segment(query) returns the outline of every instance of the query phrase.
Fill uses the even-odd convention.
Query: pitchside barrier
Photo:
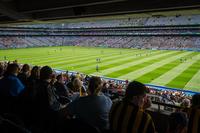
[[[147,87],[162,91],[162,90],[166,90],[173,91],[171,90],[175,91],[179,91],[183,92],[188,95],[193,96],[195,94],[200,94],[200,92],[196,92],[188,90],[184,90],[180,88],[173,88],[162,86],[155,85],[149,84],[145,84]],[[122,80],[114,78],[104,77],[105,76],[100,76],[102,79],[107,80],[114,81],[115,83],[122,84],[126,84],[126,80]],[[78,73],[75,71],[67,71],[56,69],[53,70],[57,73],[64,73],[68,72],[69,75],[75,75]],[[91,76],[97,76],[95,75],[88,75]]]

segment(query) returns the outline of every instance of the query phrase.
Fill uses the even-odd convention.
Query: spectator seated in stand
[[[38,66],[34,66],[31,71],[31,75],[28,77],[27,81],[27,85],[28,87],[26,88],[32,87],[37,81],[38,83],[38,81],[40,77],[40,68]]]
[[[85,86],[84,86],[82,81],[78,78],[75,78],[73,82],[73,87],[74,87],[73,91],[76,92],[78,92],[80,96],[86,96],[87,94]]]
[[[71,78],[70,82],[67,83],[67,88],[68,86],[69,91],[73,93],[73,87],[74,89],[73,84],[73,82],[76,77],[74,75],[70,75],[72,76],[69,78]]]
[[[6,96],[18,96],[23,92],[25,87],[24,86],[18,78],[17,76],[19,71],[19,66],[16,64],[9,64],[6,71],[4,76],[1,80],[0,83],[0,92],[1,92],[0,94]]]
[[[56,132],[56,128],[58,124],[58,117],[65,107],[65,105],[63,105],[58,101],[58,97],[55,93],[55,89],[52,85],[51,83],[53,71],[49,66],[45,66],[41,68],[40,73],[40,80],[34,85],[35,93],[33,97],[33,102],[32,113],[31,115],[35,118],[34,122],[36,122],[37,126],[38,127],[43,131]]]
[[[30,66],[28,64],[24,64],[21,71],[18,75],[18,77],[23,84],[24,85],[28,84],[27,83],[27,80],[30,75]]]
[[[112,105],[112,102],[110,98],[105,96],[104,94],[100,93],[102,86],[102,82],[100,78],[98,77],[91,77],[89,81],[88,92],[88,94],[89,95],[80,97],[68,105],[67,108],[68,111],[71,116],[74,116],[84,122],[94,127],[96,127],[100,129],[101,130],[107,130],[109,127],[109,122],[108,117],[110,109]]]
[[[145,85],[139,82],[135,81],[131,82],[130,82],[126,90],[126,93],[124,98],[122,101],[118,101],[115,103],[113,105],[110,112],[110,128],[113,133],[130,133],[128,132],[135,133],[155,133],[155,130],[154,123],[151,117],[148,113],[146,113],[144,109],[148,107],[149,107],[149,103],[147,104],[144,102],[146,101],[148,102],[146,94],[148,91]]]
[[[29,115],[33,113],[35,109],[34,106],[35,98],[34,100],[36,93],[37,90],[35,88],[36,84],[39,82],[40,74],[40,68],[38,66],[34,66],[31,71],[31,75],[28,78],[26,82],[26,89],[23,96],[23,101],[24,107],[23,112],[22,116],[23,114],[24,121],[26,121],[27,126],[30,126],[33,122],[35,118],[34,115]]]
[[[69,102],[71,101],[68,99],[69,95],[69,92],[65,84],[64,83],[64,78],[62,74],[61,74],[56,77],[57,80],[54,84],[54,88],[55,86],[56,91],[55,91],[59,98],[59,101],[64,104],[68,103]]]
[[[19,66],[16,64],[9,64],[3,78],[0,81],[0,97],[1,111],[3,112],[18,113],[19,109],[18,104],[19,106],[19,100],[25,89],[24,85],[21,82],[18,78],[17,75],[19,71]]]

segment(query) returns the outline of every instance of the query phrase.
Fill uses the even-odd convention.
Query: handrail
[[[152,101],[153,104],[155,104],[169,107],[179,109],[190,109],[186,107],[183,107],[171,104],[164,103],[155,101]]]

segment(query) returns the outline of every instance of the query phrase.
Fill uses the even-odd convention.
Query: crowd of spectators
[[[166,49],[189,50],[200,50],[200,38],[195,35],[199,35],[199,26],[200,15],[196,15],[184,16],[179,15],[177,16],[158,17],[136,18],[129,18],[106,20],[101,20],[82,22],[77,22],[62,24],[45,24],[21,25],[10,27],[0,27],[1,34],[0,41],[0,49],[13,48],[33,47],[48,46],[66,45],[91,46],[100,46],[122,48],[137,48],[160,49]]]
[[[104,20],[72,23],[60,24],[44,24],[22,25],[11,27],[0,27],[1,34],[0,41],[0,49],[13,48],[35,47],[46,46],[71,45],[74,46],[92,46],[96,47],[100,46],[122,48],[131,48],[164,49],[187,50],[200,50],[200,38],[196,35],[199,35],[199,26],[200,15],[194,15],[190,16],[177,16],[161,17],[139,18],[126,18],[117,20]]]
[[[81,76],[77,74],[76,77],[71,77],[73,80],[69,80],[67,74],[62,74],[56,75],[51,68],[47,66],[42,67],[34,66],[32,69],[27,63],[22,66],[17,64],[17,61],[16,61],[12,63],[1,63],[1,78],[0,82],[1,108],[1,114],[6,113],[16,114],[26,122],[28,128],[34,132],[64,132],[65,128],[68,128],[65,130],[70,130],[71,126],[79,126],[75,124],[79,124],[83,123],[87,127],[83,127],[83,131],[90,127],[96,130],[98,129],[102,131],[109,129],[109,124],[108,117],[110,109],[112,105],[111,99],[100,92],[102,84],[101,78],[97,77],[90,77],[87,81],[83,83]],[[72,125],[68,127],[62,126],[62,124],[68,123]],[[81,131],[80,128],[76,130]]]
[[[190,107],[191,103],[192,96],[193,94],[185,92],[183,89],[183,91],[179,90],[161,89],[154,88],[150,86],[148,86],[149,92],[149,96],[151,97],[152,101],[156,101],[158,102],[171,104],[179,106],[183,106]],[[110,79],[106,78],[102,78],[103,82],[102,89],[102,91],[104,94],[112,99],[119,98],[125,94],[125,90],[129,82],[128,80],[123,81],[121,80]],[[69,82],[68,86],[70,86],[67,88],[72,88],[69,81],[73,81],[79,86],[83,86],[78,84],[82,84],[87,86],[88,82],[89,76],[78,72],[78,74],[74,73],[66,73],[54,71],[55,76],[54,80],[55,78],[56,81],[54,85],[59,87],[61,86],[60,83],[64,82],[65,84]],[[26,64],[25,65],[21,65],[21,69],[22,73],[19,74],[18,77],[24,85],[27,76],[26,76],[30,71],[30,66]],[[30,78],[33,78],[38,77],[39,73],[39,67],[36,66],[32,69]],[[61,90],[57,90],[58,93],[64,95],[62,96],[67,96],[69,92],[65,95],[66,94],[62,93],[62,88]],[[83,83],[82,82],[80,83],[79,80],[75,79],[75,77],[79,77]],[[0,66],[4,66],[2,64],[6,64],[6,62],[2,62]],[[84,87],[82,92],[85,92],[86,88]],[[78,89],[75,89],[76,91],[79,90],[79,87],[74,87]],[[37,75],[38,76],[33,76],[33,75]]]
[[[4,49],[7,48],[15,48],[32,47],[53,46],[82,46],[101,47],[122,48],[129,48],[150,49],[161,49],[182,50],[199,50],[200,48],[200,39],[199,37],[191,36],[91,36],[71,36],[59,37],[53,36],[55,37],[1,37],[0,40],[0,48]]]
[[[151,99],[154,100],[155,96],[161,97],[158,102],[163,102],[168,104],[166,100],[171,101],[184,109],[192,108],[194,113],[200,105],[200,95],[197,94],[192,97],[181,91],[169,90],[157,90],[153,88],[150,88],[139,82],[135,81],[118,81],[100,78],[101,77],[90,76],[79,73],[73,74],[69,74],[69,72],[59,73],[53,70],[48,66],[41,67],[37,66],[32,67],[27,64],[21,65],[16,60],[13,62],[0,62],[0,100],[1,108],[0,112],[2,117],[0,117],[1,121],[6,121],[8,123],[4,125],[0,122],[0,130],[7,132],[13,129],[23,132],[27,132],[29,131],[38,133],[41,132],[62,132],[71,131],[76,132],[80,131],[84,132],[101,133],[118,132],[122,133],[131,132],[136,132],[155,133],[158,125],[154,125],[154,120],[146,109],[151,108]],[[200,117],[196,114],[194,119],[188,110],[184,110],[184,113],[180,110],[169,115],[169,121],[167,133],[186,133],[188,125],[188,120],[190,118],[189,125],[198,132],[198,127],[196,127],[196,117]],[[13,119],[13,115],[21,120],[21,123]],[[12,113],[12,117],[8,116]]]
[[[88,36],[111,35],[109,36],[114,35],[112,36],[119,35],[123,36],[128,35],[135,35],[133,36],[140,35],[191,35],[197,35],[199,32],[199,27],[195,26],[191,27],[187,26],[182,26],[184,27],[142,27],[138,28],[130,27],[123,27],[117,28],[119,27],[111,28],[113,27],[107,28],[99,28],[79,29],[26,29],[28,28],[20,29],[22,28],[13,30],[12,27],[8,28],[0,28],[0,35],[5,36],[65,36],[69,35],[71,36],[73,35],[78,36],[76,35],[83,36]]]
[[[152,101],[160,102],[163,103],[170,104],[174,105],[189,108],[191,104],[192,94],[187,93],[183,91],[177,90],[158,90],[154,88],[150,88],[150,93],[149,93],[151,97]],[[154,97],[155,96],[157,97]]]

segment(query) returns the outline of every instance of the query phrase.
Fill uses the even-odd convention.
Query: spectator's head
[[[45,66],[41,68],[40,73],[40,79],[43,80],[47,80],[52,78],[53,71],[49,66]]]
[[[54,84],[57,80],[56,73],[53,72],[51,76],[51,80],[50,82],[53,86]]]
[[[83,85],[82,81],[78,78],[76,78],[73,80],[73,84],[74,90],[72,91],[79,91]]]
[[[16,75],[16,77],[19,72],[19,68],[18,64],[12,63],[14,64],[9,64],[6,71],[6,74],[10,75],[11,74]]]
[[[148,91],[147,87],[143,84],[139,82],[135,81],[133,81],[129,83],[126,90],[124,101],[126,102],[130,102],[140,107],[143,107],[146,100],[146,94]]]
[[[186,133],[187,129],[188,120],[186,114],[181,112],[174,112],[176,113],[172,113],[169,117],[169,123],[168,132],[171,133]]]
[[[29,72],[30,70],[30,66],[28,64],[24,64],[22,68],[22,72],[25,73]]]
[[[181,104],[182,107],[186,107],[189,108],[190,106],[190,100],[186,98],[184,99],[183,100]]]
[[[38,66],[34,66],[31,71],[31,76],[35,77],[35,78],[39,79],[40,75],[40,68]]]
[[[92,76],[89,81],[88,90],[88,94],[91,95],[98,95],[102,87],[102,82],[100,77]]]
[[[71,80],[72,84],[73,82],[76,78],[74,75],[71,75]]]
[[[104,89],[108,89],[109,88],[109,84],[106,82],[104,82],[103,85],[102,89],[103,88]]]
[[[56,78],[59,83],[64,83],[64,78],[62,74],[59,74]]]
[[[192,101],[192,107],[199,106],[200,106],[200,94],[195,94],[194,96],[193,94]]]

